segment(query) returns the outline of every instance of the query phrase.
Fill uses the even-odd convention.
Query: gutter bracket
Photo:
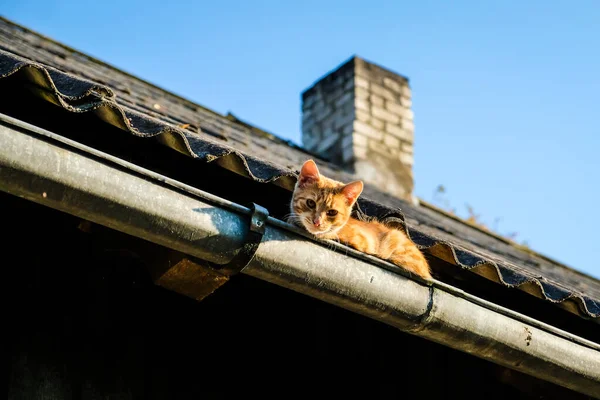
[[[238,252],[229,262],[223,264],[207,263],[211,268],[224,275],[231,276],[241,272],[252,260],[262,240],[265,231],[265,227],[269,214],[268,209],[251,202],[251,216],[249,229],[247,233],[245,242]]]

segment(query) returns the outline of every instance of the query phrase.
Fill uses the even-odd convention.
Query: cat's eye
[[[338,213],[338,211],[334,209],[331,209],[327,211],[327,215],[331,217],[333,217],[337,215]]]
[[[310,199],[308,199],[306,203],[308,207],[312,209],[316,207],[316,204],[314,200]]]

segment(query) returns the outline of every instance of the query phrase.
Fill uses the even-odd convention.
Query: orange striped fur
[[[312,234],[320,238],[337,240],[358,250],[389,261],[427,280],[431,279],[430,269],[426,259],[421,252],[405,233],[374,220],[370,221],[364,221],[356,219],[351,216],[352,209],[358,197],[362,193],[363,185],[362,180],[344,184],[330,179],[320,175],[317,167],[313,160],[308,160],[303,165],[292,197],[291,206],[290,222],[300,225]]]

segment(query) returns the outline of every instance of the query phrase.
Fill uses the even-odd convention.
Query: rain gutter
[[[463,292],[440,282],[429,284],[404,276],[397,267],[334,243],[320,244],[301,231],[269,216],[265,224],[261,242],[243,273],[304,294],[393,326],[401,330],[600,399],[600,345]],[[251,210],[55,134],[0,114],[0,190],[213,263],[226,263],[244,246]]]

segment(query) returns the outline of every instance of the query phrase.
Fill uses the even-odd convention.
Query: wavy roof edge
[[[428,201],[418,197],[419,205],[420,205],[443,215],[446,217],[468,226],[494,238],[519,249],[523,249],[524,246],[504,236],[493,231],[480,226],[479,225],[470,223],[461,217],[445,210]],[[536,256],[554,264],[560,267],[568,270],[587,278],[597,280],[596,278],[589,274],[575,268],[545,254],[528,247],[526,251],[535,255]]]
[[[203,135],[197,135],[124,106],[116,103],[111,89],[103,85],[68,74],[46,65],[0,50],[0,79],[5,79],[15,75],[18,71],[25,70],[28,80],[44,89],[50,95],[43,98],[71,112],[93,112],[104,121],[139,137],[158,137],[162,143],[192,157],[208,162],[216,161],[221,166],[259,182],[274,182],[290,191],[293,187],[298,172],[242,152]],[[518,288],[539,298],[558,304],[564,308],[585,318],[600,318],[600,306],[597,301],[586,295],[567,288],[560,284],[517,267],[493,260],[457,245],[424,233],[417,228],[405,224],[407,233],[419,246],[432,255],[452,264],[468,270],[507,287]],[[377,215],[398,213],[398,211],[363,197],[360,205],[378,211]],[[572,270],[585,276],[585,274],[552,260],[558,266]],[[238,162],[229,162],[228,157],[235,157]],[[170,95],[174,95],[164,89],[158,88]],[[404,222],[404,215],[400,215]]]
[[[224,118],[258,132],[268,135],[270,139],[278,141],[284,144],[295,148],[317,158],[321,158],[321,156],[309,151],[293,142],[282,138],[272,132],[259,127],[240,118],[231,111],[226,114],[222,114],[174,92],[166,89],[154,83],[132,74],[109,63],[66,45],[36,31],[19,24],[0,15],[0,21],[13,25],[21,29],[32,33],[67,50],[78,54],[89,59],[94,62],[105,66],[151,86],[169,95],[191,104],[215,115]],[[454,214],[448,212],[421,198],[417,198],[420,204],[468,226],[481,232],[514,246],[518,246],[518,243],[494,232],[469,223],[462,218]],[[595,278],[564,263],[545,254],[533,249],[529,249],[529,251],[546,260],[567,269],[593,279]],[[354,54],[339,65],[321,76],[312,83],[304,92],[308,90],[313,86],[338,69],[355,59],[365,59],[355,54]],[[397,72],[385,68],[369,60],[371,64],[376,65],[380,68],[388,70],[401,77],[409,81],[409,78]]]

